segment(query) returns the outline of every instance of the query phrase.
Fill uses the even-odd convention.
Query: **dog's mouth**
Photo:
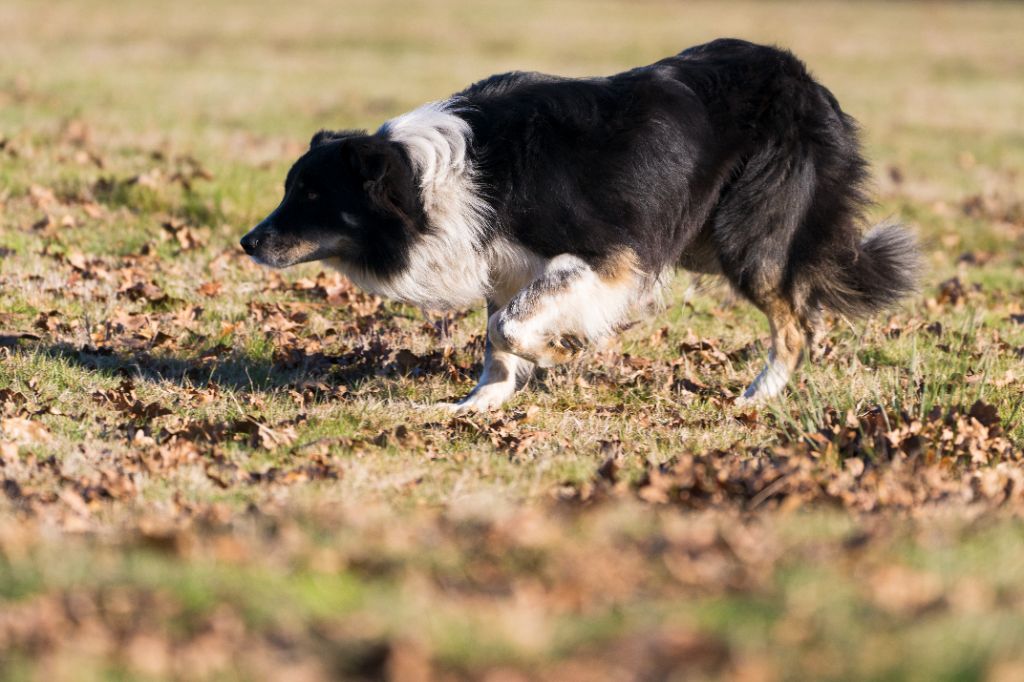
[[[240,242],[242,248],[257,264],[278,268],[283,268],[301,262],[314,254],[317,249],[317,244],[305,240],[284,238],[272,229],[262,224],[245,235]]]
[[[256,250],[249,256],[258,264],[275,268],[284,268],[303,263],[322,259],[320,258],[318,244],[307,242],[300,243],[284,246],[279,245],[275,246],[269,245],[264,248]]]
[[[335,239],[310,239],[305,237],[282,235],[273,229],[261,224],[244,236],[240,243],[244,251],[258,264],[275,268],[285,268],[302,263],[322,260],[326,258],[336,257],[339,245]]]

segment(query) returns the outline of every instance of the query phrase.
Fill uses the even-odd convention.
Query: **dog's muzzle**
[[[240,240],[240,244],[243,249],[256,263],[275,268],[283,268],[300,263],[321,259],[330,255],[321,240],[292,234],[281,234],[268,219],[256,226]]]
[[[262,222],[247,233],[240,241],[241,246],[247,255],[254,257],[261,243],[265,242],[266,226],[266,222]]]
[[[269,216],[254,227],[241,238],[240,244],[245,253],[261,264],[272,264],[267,262],[273,254],[274,249],[274,228]]]
[[[258,247],[260,242],[259,236],[250,232],[243,237],[240,243],[246,254],[252,256]]]

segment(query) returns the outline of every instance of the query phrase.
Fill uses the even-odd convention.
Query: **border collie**
[[[915,239],[899,226],[882,225],[863,233],[867,171],[854,122],[791,52],[738,40],[719,39],[649,65],[608,77],[567,78],[524,71],[497,75],[384,123],[377,131],[320,131],[286,176],[283,202],[240,241],[244,251],[260,263],[275,267],[324,260],[370,292],[430,309],[463,308],[486,299],[488,316],[485,364],[478,386],[454,407],[459,411],[496,409],[527,381],[534,368],[559,364],[621,329],[632,316],[659,301],[658,292],[675,268],[720,275],[768,317],[772,339],[767,364],[738,401],[759,401],[781,393],[808,343],[814,348],[825,313],[862,317],[892,304],[914,290],[919,261]]]

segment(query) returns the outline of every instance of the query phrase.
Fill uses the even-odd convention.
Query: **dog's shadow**
[[[154,351],[149,349],[123,350],[85,348],[62,342],[49,343],[27,336],[13,337],[2,336],[0,341],[10,352],[26,355],[35,353],[102,376],[161,384],[170,383],[185,388],[199,388],[213,385],[236,393],[247,394],[286,389],[301,389],[314,382],[335,390],[354,390],[376,377],[384,374],[381,359],[366,351],[333,354],[315,353],[289,358],[254,357],[238,350],[230,350],[217,354],[180,355]]]

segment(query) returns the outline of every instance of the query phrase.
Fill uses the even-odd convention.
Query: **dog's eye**
[[[308,201],[313,201],[319,198],[319,194],[315,192],[311,191],[307,193],[306,197]]]

